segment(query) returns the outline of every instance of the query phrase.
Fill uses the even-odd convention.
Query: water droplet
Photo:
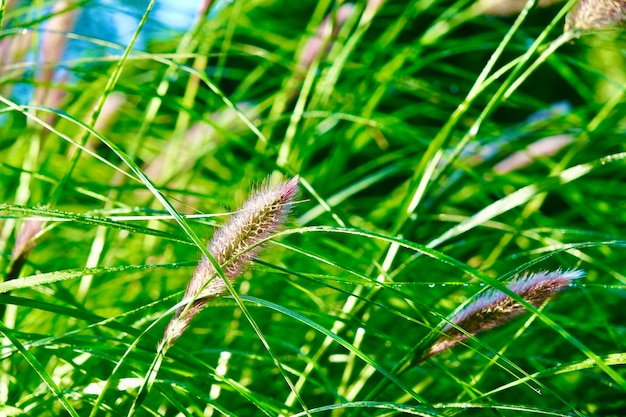
[[[434,288],[435,286],[435,284],[428,284],[429,289],[430,288]]]

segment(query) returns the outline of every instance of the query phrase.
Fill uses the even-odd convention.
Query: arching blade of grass
[[[112,220],[109,218],[85,214],[80,214],[41,207],[24,207],[5,204],[0,204],[0,213],[10,213],[17,218],[26,219],[33,218],[51,222],[75,222],[80,224],[96,226],[104,226],[110,229],[124,230],[133,233],[158,237],[174,242],[185,244],[190,244],[189,241],[181,239],[173,234],[144,227]]]
[[[392,375],[387,371],[358,349],[342,338],[333,333],[328,329],[297,313],[282,306],[257,298],[246,296],[241,297],[255,303],[272,309],[303,323],[330,338],[335,342],[343,347],[377,370],[397,386],[400,387],[408,394],[420,403],[424,403],[424,400],[415,393],[405,384]]]
[[[129,334],[133,336],[138,336],[140,331],[130,326],[125,325],[117,321],[120,317],[105,318],[101,316],[82,310],[65,306],[56,305],[48,302],[38,301],[21,297],[13,296],[4,294],[0,294],[0,302],[9,305],[16,305],[30,308],[34,310],[39,310],[54,313],[66,317],[74,318],[89,323],[86,328],[97,327],[107,327],[112,330]],[[82,332],[85,329],[77,329],[66,333],[61,336],[53,336],[34,343],[35,346],[44,345],[49,342],[61,339],[69,335]],[[136,314],[138,311],[131,311],[124,315],[129,315]],[[153,337],[151,341],[155,344],[158,342],[158,338]]]
[[[18,289],[30,288],[35,286],[44,285],[67,280],[79,278],[85,275],[103,274],[115,272],[134,271],[140,271],[158,268],[163,268],[174,269],[183,266],[192,266],[192,263],[176,263],[172,264],[150,265],[131,265],[112,267],[103,267],[89,268],[61,271],[57,271],[18,278],[13,280],[0,283],[0,294]]]
[[[365,412],[369,410],[391,410],[389,415],[393,415],[400,413],[403,415],[414,415],[423,417],[436,416],[441,414],[436,410],[430,410],[422,406],[412,406],[404,404],[386,402],[364,401],[359,401],[357,402],[348,402],[317,407],[310,410],[312,415],[323,413],[324,414],[335,411],[344,411],[352,409],[359,411]],[[292,415],[292,417],[301,417],[305,414],[300,413]]]
[[[592,358],[585,360],[562,364],[534,373],[529,377],[540,379],[544,377],[552,376],[594,368],[597,364],[596,360]],[[626,362],[626,354],[622,353],[618,353],[600,357],[598,358],[607,366],[615,366],[624,365]],[[489,397],[489,396],[508,389],[525,382],[525,377],[507,384],[500,386],[492,391],[484,393],[484,397]]]
[[[492,218],[524,203],[540,192],[575,180],[587,174],[593,170],[610,163],[620,162],[626,159],[626,152],[622,152],[604,157],[592,162],[578,165],[567,169],[556,176],[547,179],[541,182],[524,187],[484,208],[473,216],[460,224],[450,229],[439,237],[429,242],[429,247],[437,247],[448,240],[461,234]]]
[[[32,354],[23,346],[17,338],[15,338],[10,329],[6,328],[2,322],[0,322],[0,333],[10,341],[12,345],[16,347],[27,362],[62,405],[69,415],[73,417],[79,417],[78,413],[58,386],[53,380],[51,376]]]

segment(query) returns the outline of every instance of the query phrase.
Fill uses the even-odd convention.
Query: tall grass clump
[[[625,2],[618,0],[280,2],[196,2],[185,15],[186,3],[94,1],[16,2],[2,1],[0,8],[0,416],[300,416],[481,415],[620,416],[626,408],[626,340],[624,247],[626,224],[625,160]]]

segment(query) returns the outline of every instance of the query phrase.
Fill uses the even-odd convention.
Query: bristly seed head
[[[626,18],[626,0],[579,0],[578,2],[566,17],[565,31],[584,31],[609,28],[619,25],[623,25]]]
[[[478,333],[504,324],[528,311],[522,304],[500,291],[494,290],[486,293],[460,311],[448,321],[461,328],[467,333],[462,332],[452,325],[448,324],[443,328],[442,333],[420,361],[424,360],[456,345],[461,342]],[[525,273],[520,277],[513,280],[507,287],[535,307],[539,307],[547,300],[569,285],[572,280],[579,279],[585,275],[583,270],[561,271],[560,269],[552,272],[545,271],[533,274]]]
[[[293,200],[298,192],[298,176],[272,187],[267,180],[251,195],[241,208],[223,227],[216,231],[212,240],[207,244],[207,248],[217,263],[221,266],[226,278],[232,282],[240,275],[248,262],[255,258],[262,246],[261,242],[277,231],[284,223],[291,209]],[[203,255],[182,299],[189,302],[179,308],[167,327],[161,345],[167,349],[181,336],[194,316],[199,313],[207,302],[225,292],[228,287],[208,258]]]

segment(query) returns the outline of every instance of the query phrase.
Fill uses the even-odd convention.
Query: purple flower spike
[[[467,332],[467,334],[448,324],[443,328],[442,333],[421,360],[426,359],[452,347],[478,333],[507,323],[527,311],[525,307],[517,301],[500,291],[494,290],[486,293],[457,313],[450,321]],[[539,307],[547,300],[569,285],[574,280],[583,277],[585,273],[581,270],[563,271],[559,270],[551,272],[545,271],[537,273],[525,273],[511,282],[507,287],[535,307]]]
[[[225,277],[231,282],[238,278],[249,261],[255,258],[262,246],[258,244],[280,229],[290,212],[293,200],[299,190],[297,176],[290,180],[271,187],[268,181],[264,182],[257,191],[253,192],[237,213],[220,229],[216,231],[213,238],[206,246],[213,257],[222,267]],[[169,348],[183,333],[195,315],[199,313],[207,302],[223,294],[227,289],[226,283],[206,256],[202,256],[183,298],[187,303],[178,309],[174,317],[167,326],[161,345]]]

